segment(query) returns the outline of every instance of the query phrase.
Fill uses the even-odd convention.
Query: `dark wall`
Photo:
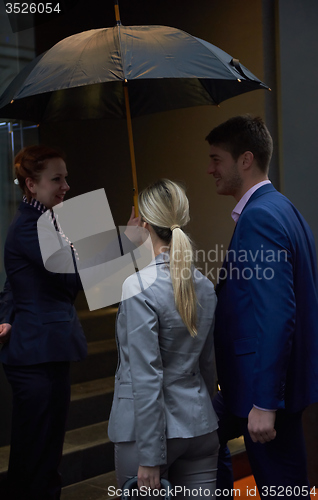
[[[217,22],[218,10],[222,2],[215,0],[180,0],[171,1],[167,0],[119,0],[120,16],[123,25],[165,25],[175,27],[190,32],[197,37],[202,30],[202,18],[207,15]],[[36,26],[36,42],[38,54],[45,51],[60,40],[73,34],[87,30],[115,26],[114,2],[110,0],[103,1],[97,0],[79,0],[73,2],[74,7],[69,9],[66,14],[47,23]],[[228,11],[232,8],[232,2],[224,2],[230,4]]]
[[[318,51],[318,2],[314,0],[306,0],[302,2],[295,0],[279,0],[279,38],[281,95],[280,94],[281,124],[281,162],[282,184],[284,192],[293,202],[310,224],[318,244],[317,190],[318,180],[317,155],[316,147],[318,134],[318,114],[317,89],[318,67],[315,63]]]
[[[283,192],[289,197],[305,217],[313,230],[317,245],[318,236],[317,187],[318,183],[317,152],[318,123],[317,118],[318,114],[317,89],[318,68],[315,62],[318,52],[318,4],[316,0],[307,0],[300,2],[296,0],[279,0],[279,6],[280,98],[281,162],[281,175]],[[310,481],[312,485],[318,486],[318,403],[307,409],[304,416],[305,431],[308,453],[308,464]]]

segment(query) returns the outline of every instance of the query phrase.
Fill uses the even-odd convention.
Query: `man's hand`
[[[0,343],[4,343],[8,341],[10,337],[11,331],[11,325],[7,323],[5,323],[0,325]]]
[[[248,419],[248,430],[250,435],[253,442],[258,442],[263,443],[268,442],[276,438],[276,431],[274,427],[276,418],[276,411],[269,411],[261,410],[257,408],[253,407],[249,414]]]
[[[149,487],[152,489],[159,489],[160,487],[160,466],[155,466],[151,467],[147,466],[139,466],[138,473],[138,487],[144,486]]]

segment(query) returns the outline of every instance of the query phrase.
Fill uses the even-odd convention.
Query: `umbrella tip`
[[[239,79],[236,80],[240,83],[241,83],[241,80]]]
[[[271,92],[273,90],[270,88],[267,89]]]
[[[11,100],[10,104],[12,104],[14,101],[15,100]]]
[[[115,0],[114,8],[115,12],[115,17],[117,25],[121,25],[120,14],[119,9],[119,5],[118,0]]]

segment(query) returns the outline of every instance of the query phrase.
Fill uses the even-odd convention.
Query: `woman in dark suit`
[[[196,498],[200,486],[205,494],[212,497],[215,490],[218,451],[217,420],[211,401],[214,390],[213,334],[216,297],[213,284],[193,267],[193,253],[191,243],[183,228],[189,220],[188,200],[182,188],[172,181],[162,180],[144,190],[139,196],[139,209],[141,217],[141,225],[149,231],[156,258],[140,272],[131,276],[124,282],[122,301],[118,312],[116,328],[119,354],[119,364],[115,379],[115,390],[108,431],[110,439],[115,443],[115,460],[117,479],[120,487],[128,479],[138,474],[138,485],[153,488],[160,487],[160,475],[169,479],[174,487],[179,487],[178,498]]]
[[[73,248],[66,244],[67,254],[73,265],[73,273],[63,274],[48,271],[43,264],[37,229],[37,221],[43,213],[47,213],[49,222],[68,242],[54,216],[53,207],[62,202],[69,189],[66,165],[62,154],[46,146],[31,146],[22,150],[15,159],[16,177],[25,196],[10,227],[5,245],[5,265],[7,280],[0,302],[3,323],[0,327],[0,342],[4,344],[0,356],[8,380],[12,387],[13,405],[11,447],[6,490],[6,496],[1,495],[1,500],[8,498],[16,500],[55,500],[60,498],[61,482],[58,467],[61,458],[70,396],[69,361],[78,361],[86,357],[87,349],[86,340],[74,306],[74,301],[81,284],[76,267],[76,256]],[[134,225],[133,214],[128,224]]]
[[[25,196],[10,227],[5,245],[5,267],[7,275],[7,292],[11,287],[13,302],[7,311],[5,323],[12,326],[9,340],[4,343],[0,356],[8,380],[12,387],[13,403],[11,447],[7,481],[7,498],[37,500],[60,499],[61,479],[57,469],[62,455],[66,419],[70,400],[70,382],[69,375],[70,361],[85,359],[87,351],[86,340],[73,304],[80,286],[78,274],[62,274],[49,272],[44,267],[38,240],[37,221],[42,214],[62,202],[69,189],[66,165],[62,154],[46,146],[32,146],[22,150],[15,159],[16,177]]]

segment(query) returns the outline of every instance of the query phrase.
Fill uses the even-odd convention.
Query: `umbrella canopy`
[[[0,98],[0,115],[4,118],[18,118],[38,122],[119,117],[125,117],[127,113],[123,82],[127,83],[129,91],[131,117],[144,114],[192,106],[207,105],[216,105],[228,98],[253,90],[269,88],[247,69],[229,55],[217,47],[178,29],[162,26],[123,26],[119,24],[113,28],[97,29],[88,31],[71,36],[61,41],[29,64],[12,82]]]
[[[217,105],[224,100],[249,91],[268,87],[235,59],[217,47],[178,29],[162,26],[122,26],[119,17],[118,0],[115,7],[117,25],[113,28],[97,29],[77,34],[62,40],[45,53],[39,56],[21,71],[0,97],[0,115],[4,118],[17,118],[38,122],[119,117],[126,117],[127,121],[133,183],[133,195],[136,215],[138,215],[138,190],[131,117],[155,112],[202,105]]]

